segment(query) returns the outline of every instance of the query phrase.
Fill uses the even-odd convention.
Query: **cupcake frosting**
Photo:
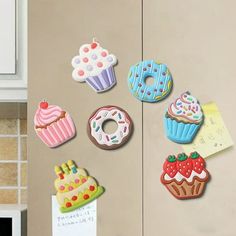
[[[164,179],[167,181],[174,179],[178,182],[181,182],[183,179],[187,181],[188,182],[192,182],[195,176],[196,177],[197,177],[201,179],[205,179],[207,175],[206,171],[204,169],[200,174],[195,172],[196,171],[192,171],[191,175],[189,175],[191,176],[187,178],[178,172],[174,177],[170,177],[167,173],[164,175]]]
[[[170,105],[167,112],[170,117],[176,118],[180,120],[187,121],[185,122],[197,123],[197,124],[201,122],[203,118],[203,115],[201,107],[196,98],[191,95],[190,94],[189,92],[185,92]]]
[[[53,105],[48,105],[48,103],[46,102],[41,102],[35,114],[34,119],[34,123],[36,127],[42,127],[47,125],[53,122],[59,118],[61,117],[63,111],[59,106]]]
[[[114,65],[118,62],[117,61],[116,57],[112,54],[108,54],[110,53],[105,49],[101,47],[99,43],[94,40],[91,44],[85,44],[80,47],[79,51],[79,55],[75,56],[72,60],[72,65],[74,68],[72,75],[73,79],[80,82],[84,82],[87,77],[99,75],[103,70],[109,68],[109,67]]]

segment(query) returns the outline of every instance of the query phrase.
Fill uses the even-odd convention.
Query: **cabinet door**
[[[185,0],[180,2],[175,0],[144,0],[144,58],[153,58],[167,64],[173,76],[174,82],[173,91],[169,97],[156,105],[150,104],[144,104],[144,225],[144,236],[160,235],[171,236],[231,236],[236,235],[235,219],[236,215],[236,187],[235,183],[236,179],[234,164],[235,160],[235,149],[230,149],[206,159],[207,167],[211,174],[211,180],[207,185],[204,195],[200,199],[184,200],[176,200],[160,182],[160,177],[164,160],[169,154],[177,154],[183,151],[182,146],[172,142],[165,137],[163,123],[164,114],[168,105],[182,92],[189,91],[203,104],[214,100],[218,105],[226,123],[234,139],[236,138],[235,119],[235,112],[233,104],[235,100],[235,71],[236,33],[235,29],[236,21],[235,9],[236,4],[235,0],[223,1]]]
[[[13,74],[16,72],[15,63],[16,58],[15,57],[16,52],[15,51],[16,40],[15,35],[16,37],[16,31],[15,24],[16,18],[15,14],[16,14],[15,10],[16,8],[15,4],[15,0],[0,0],[0,74]]]
[[[79,166],[86,168],[90,174],[96,177],[100,184],[106,188],[106,192],[97,200],[98,206],[98,220],[97,224],[98,236],[141,236],[142,230],[142,104],[133,97],[128,91],[127,78],[130,65],[137,63],[141,58],[141,2],[136,0],[85,1],[81,0],[47,1],[32,0],[30,4],[29,15],[29,74],[30,81],[29,88],[29,121],[30,133],[28,154],[30,159],[30,165],[29,190],[29,235],[40,236],[51,236],[51,195],[55,193],[53,184],[55,177],[53,169],[54,165],[62,163],[69,159],[75,160]],[[99,94],[95,92],[85,83],[77,83],[71,78],[72,68],[70,63],[73,56],[78,54],[80,45],[91,42],[94,36],[101,44],[118,58],[118,65],[114,67],[117,80],[117,85],[109,91]],[[95,109],[105,105],[116,105],[126,110],[134,121],[134,133],[126,145],[116,150],[107,151],[97,148],[89,139],[86,132],[87,119]],[[32,125],[33,116],[39,102],[44,99],[53,104],[57,104],[67,110],[72,116],[77,127],[77,137],[69,142],[56,149],[52,150],[47,147],[37,138]],[[40,201],[35,200],[40,197]]]

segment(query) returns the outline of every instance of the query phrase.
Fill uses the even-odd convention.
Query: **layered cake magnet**
[[[88,175],[87,171],[85,169],[77,167],[74,161],[70,160],[66,163],[64,163],[60,166],[55,166],[55,171],[57,178],[55,181],[55,188],[57,192],[56,196],[58,202],[60,206],[60,211],[63,213],[72,211],[85,205],[96,199],[103,194],[105,190],[104,187],[100,186],[95,178]]]

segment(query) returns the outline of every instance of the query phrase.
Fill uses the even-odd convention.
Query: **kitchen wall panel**
[[[117,1],[113,0],[107,1],[86,1],[70,0],[57,1],[31,0],[29,4],[29,106],[28,122],[29,136],[28,142],[29,164],[29,235],[38,235],[51,236],[51,195],[55,194],[54,185],[54,165],[60,164],[70,159],[75,160],[79,166],[86,168],[91,175],[95,176],[106,189],[105,193],[98,201],[98,236],[123,235],[141,235],[142,201],[142,105],[131,96],[127,88],[127,78],[129,66],[141,59],[141,2],[136,0],[126,1]],[[93,36],[97,38],[103,47],[108,49],[112,53],[116,55],[119,61],[115,71],[118,82],[116,86],[111,90],[102,94],[97,94],[85,84],[77,83],[71,77],[72,70],[71,61],[72,57],[77,54],[81,44],[92,42]],[[97,148],[88,138],[86,132],[86,124],[91,113],[100,106],[110,104],[119,106],[128,111],[134,122],[134,133],[127,145],[114,151],[105,151]],[[48,149],[37,137],[33,128],[33,118],[39,102],[44,99],[53,104],[57,104],[69,112],[73,118],[77,129],[77,137],[61,147],[54,149]]]
[[[144,173],[144,236],[150,236],[156,234],[168,236],[174,235],[191,236],[232,236],[236,234],[234,219],[236,208],[235,200],[236,196],[236,188],[233,184],[236,180],[234,169],[235,150],[232,148],[207,159],[207,167],[211,174],[212,178],[208,184],[205,193],[200,199],[185,201],[176,200],[159,181],[164,159],[170,154],[177,154],[183,151],[180,145],[173,143],[164,136],[163,119],[165,110],[170,102],[182,92],[189,91],[203,104],[212,101],[217,103],[228,128],[235,141],[236,135],[234,121],[235,112],[232,106],[235,99],[235,79],[236,73],[234,60],[236,49],[235,43],[236,37],[235,27],[236,23],[235,10],[236,5],[235,1],[203,1],[185,0],[180,2],[172,0],[144,0],[144,59],[153,58],[168,65],[174,80],[174,88],[172,94],[165,100],[157,104],[144,104]]]

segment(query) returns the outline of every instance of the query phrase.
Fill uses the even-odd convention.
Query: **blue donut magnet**
[[[146,60],[138,63],[137,65],[131,66],[128,77],[128,86],[130,91],[135,97],[141,101],[148,102],[152,103],[157,102],[163,99],[169,95],[172,89],[173,85],[173,80],[170,72],[166,65],[161,63],[158,63],[153,60]],[[154,83],[152,85],[148,85],[144,82],[148,77],[152,77],[154,79]]]

